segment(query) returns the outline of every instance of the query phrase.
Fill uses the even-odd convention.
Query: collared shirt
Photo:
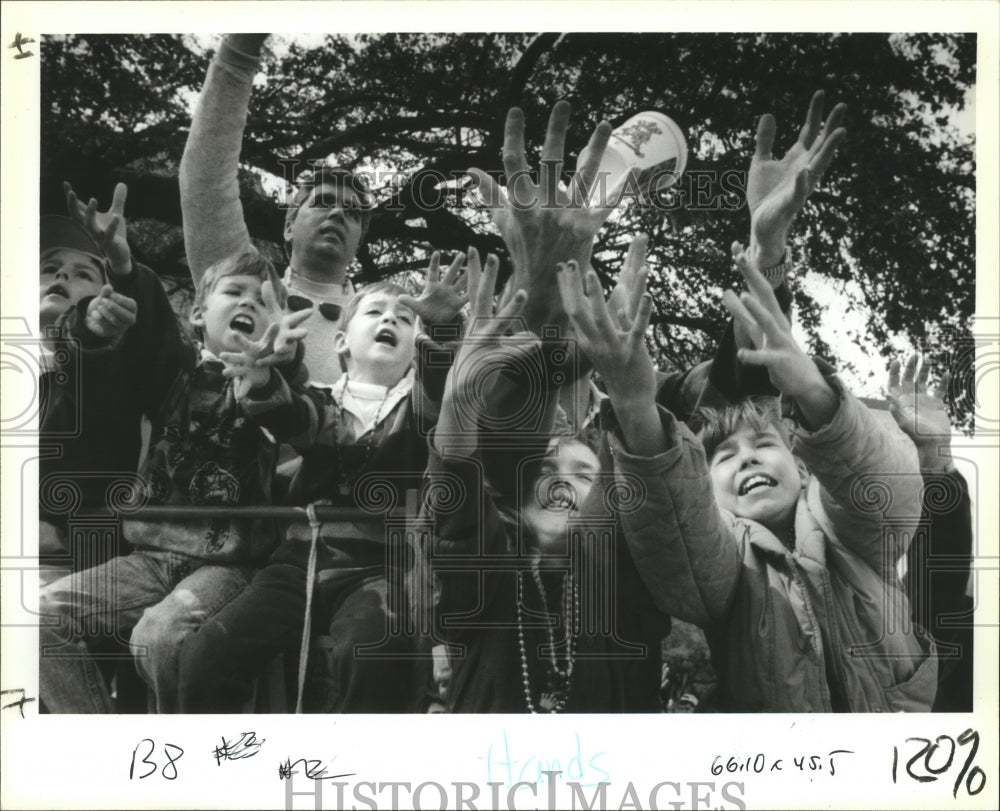
[[[367,383],[350,380],[348,376],[341,377],[332,388],[332,396],[343,411],[345,423],[350,426],[354,440],[375,429],[376,425],[387,417],[401,400],[409,394],[413,386],[415,371],[411,368],[409,372],[391,388],[372,383]]]

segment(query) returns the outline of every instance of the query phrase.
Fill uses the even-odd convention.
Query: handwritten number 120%
[[[935,781],[952,767],[957,749],[956,740],[946,735],[940,735],[933,742],[927,738],[913,737],[907,738],[906,742],[919,742],[923,744],[916,753],[905,763],[905,774],[917,781],[922,783]],[[957,746],[972,745],[953,785],[953,797],[957,797],[957,793],[964,780],[965,789],[969,796],[974,796],[982,791],[986,783],[986,775],[980,767],[972,765],[980,744],[980,734],[972,729],[968,729],[957,737]],[[899,761],[899,747],[893,746],[892,779],[896,784]],[[939,749],[947,754],[938,755]]]

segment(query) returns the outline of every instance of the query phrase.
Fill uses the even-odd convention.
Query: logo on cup
[[[597,180],[591,192],[590,202],[604,204],[617,203],[620,197],[630,197],[638,193],[645,198],[674,186],[685,168],[687,159],[687,145],[680,128],[666,115],[652,111],[637,114],[613,131],[598,169]],[[588,151],[585,147],[579,156],[578,167],[587,160]],[[633,182],[627,183],[630,175],[634,178]]]

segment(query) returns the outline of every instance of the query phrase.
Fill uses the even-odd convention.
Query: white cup
[[[644,196],[667,189],[676,183],[686,167],[687,147],[683,134],[675,122],[661,112],[647,111],[635,115],[612,132],[600,164],[596,180],[590,196],[591,204],[616,203],[624,190],[623,199],[633,196],[637,192]],[[589,149],[584,148],[577,161],[578,169],[585,162]],[[635,175],[636,181],[625,187],[630,172]]]

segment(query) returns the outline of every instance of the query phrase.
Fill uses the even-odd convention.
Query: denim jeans
[[[247,582],[247,571],[241,567],[214,566],[180,553],[145,548],[63,578],[42,589],[40,601],[40,647],[39,688],[42,701],[52,713],[110,713],[116,710],[97,664],[97,658],[127,658],[129,654],[122,652],[145,611],[171,597],[161,614],[174,613],[173,626],[193,629],[232,599]],[[139,657],[138,668],[156,690],[161,680],[165,690],[171,690],[171,679],[176,680],[176,651],[179,644],[163,644],[154,640]]]
[[[340,577],[324,578],[330,572],[320,572],[312,606],[313,634],[320,634],[324,644],[313,646],[304,698],[305,712],[415,712],[425,691],[424,664],[414,658],[414,640],[400,634],[385,641],[392,614],[401,607],[390,605],[385,574],[379,566],[339,572]],[[306,600],[306,573],[301,567],[274,562],[261,569],[244,592],[183,641],[179,655],[180,711],[194,713],[238,713],[252,691],[253,681],[276,655],[283,652],[297,660],[303,631]],[[356,656],[357,646],[380,646],[376,656]]]

